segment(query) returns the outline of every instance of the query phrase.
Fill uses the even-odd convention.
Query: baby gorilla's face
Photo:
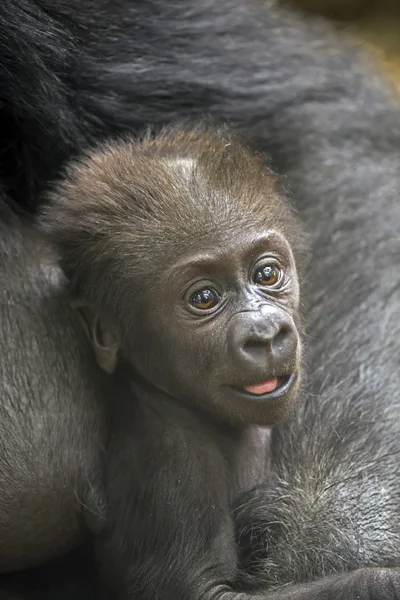
[[[43,221],[60,253],[61,263],[86,324],[99,364],[110,373],[114,373],[120,357],[134,366],[132,385],[145,379],[150,388],[162,390],[173,400],[190,407],[199,407],[232,422],[271,425],[283,419],[293,406],[300,379],[301,357],[298,278],[294,260],[302,267],[304,242],[301,230],[277,177],[266,167],[262,158],[250,151],[230,133],[200,129],[191,131],[165,131],[158,136],[107,144],[76,165],[55,193]]]
[[[200,406],[230,420],[269,426],[285,418],[294,404],[300,377],[301,348],[298,316],[299,294],[298,280],[292,252],[286,238],[277,231],[253,231],[239,226],[235,235],[213,246],[201,240],[191,240],[191,249],[182,254],[179,259],[149,275],[140,300],[128,357],[138,372],[151,384],[188,405]]]

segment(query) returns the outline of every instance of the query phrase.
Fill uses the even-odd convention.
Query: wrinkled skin
[[[243,562],[248,562],[244,531],[266,532],[256,564],[254,578],[272,584],[303,581],[359,567],[395,564],[399,558],[398,522],[399,464],[397,457],[398,428],[399,284],[399,110],[383,83],[323,25],[267,7],[263,13],[253,5],[248,10],[242,1],[210,2],[158,3],[96,2],[59,3],[3,0],[0,6],[0,62],[8,67],[0,71],[2,137],[1,179],[7,193],[6,202],[16,201],[35,208],[41,191],[65,159],[95,138],[117,131],[140,130],[145,123],[163,123],[187,116],[196,118],[206,111],[235,123],[258,148],[271,154],[276,168],[287,175],[303,220],[311,234],[313,263],[306,280],[310,302],[309,318],[311,391],[295,417],[274,436],[273,473],[265,495],[254,493],[251,502],[243,502],[238,527],[246,549]],[[383,579],[372,573],[373,587],[364,571],[357,580],[362,589],[340,588],[344,598],[384,598]],[[283,486],[286,502],[275,503],[276,481]],[[35,373],[47,376],[50,364],[47,360],[35,365]],[[25,328],[39,318],[25,305]],[[18,353],[17,365],[27,365],[28,345]],[[17,327],[9,329],[7,340],[22,339]],[[3,253],[10,254],[8,237],[3,233]],[[12,326],[18,322],[15,306],[10,311]],[[336,599],[341,597],[332,580],[328,582]],[[40,395],[30,381],[29,398]],[[61,345],[50,344],[50,357]],[[278,521],[279,528],[264,526]],[[259,530],[253,523],[260,515]]]

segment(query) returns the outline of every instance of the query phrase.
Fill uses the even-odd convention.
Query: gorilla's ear
[[[102,369],[108,373],[112,374],[115,370],[118,362],[118,353],[120,345],[120,339],[116,328],[91,305],[79,300],[71,302],[71,307],[78,312],[87,335],[93,347],[97,362]]]

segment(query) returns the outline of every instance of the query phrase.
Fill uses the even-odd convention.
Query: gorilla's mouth
[[[243,396],[252,399],[264,400],[278,398],[288,392],[296,380],[296,373],[294,372],[290,374],[271,378],[259,383],[243,387],[235,387],[234,389]]]

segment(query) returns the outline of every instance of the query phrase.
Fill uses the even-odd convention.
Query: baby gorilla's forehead
[[[235,258],[245,255],[258,252],[261,246],[270,250],[276,249],[277,244],[286,249],[285,237],[276,230],[270,229],[264,219],[251,216],[241,219],[240,215],[228,214],[221,216],[203,206],[190,212],[186,215],[180,214],[180,218],[160,225],[156,233],[154,230],[151,241],[152,255],[158,254],[165,259],[169,257],[171,261],[178,264],[185,263],[193,263],[195,257],[205,264],[209,262],[230,262]]]

